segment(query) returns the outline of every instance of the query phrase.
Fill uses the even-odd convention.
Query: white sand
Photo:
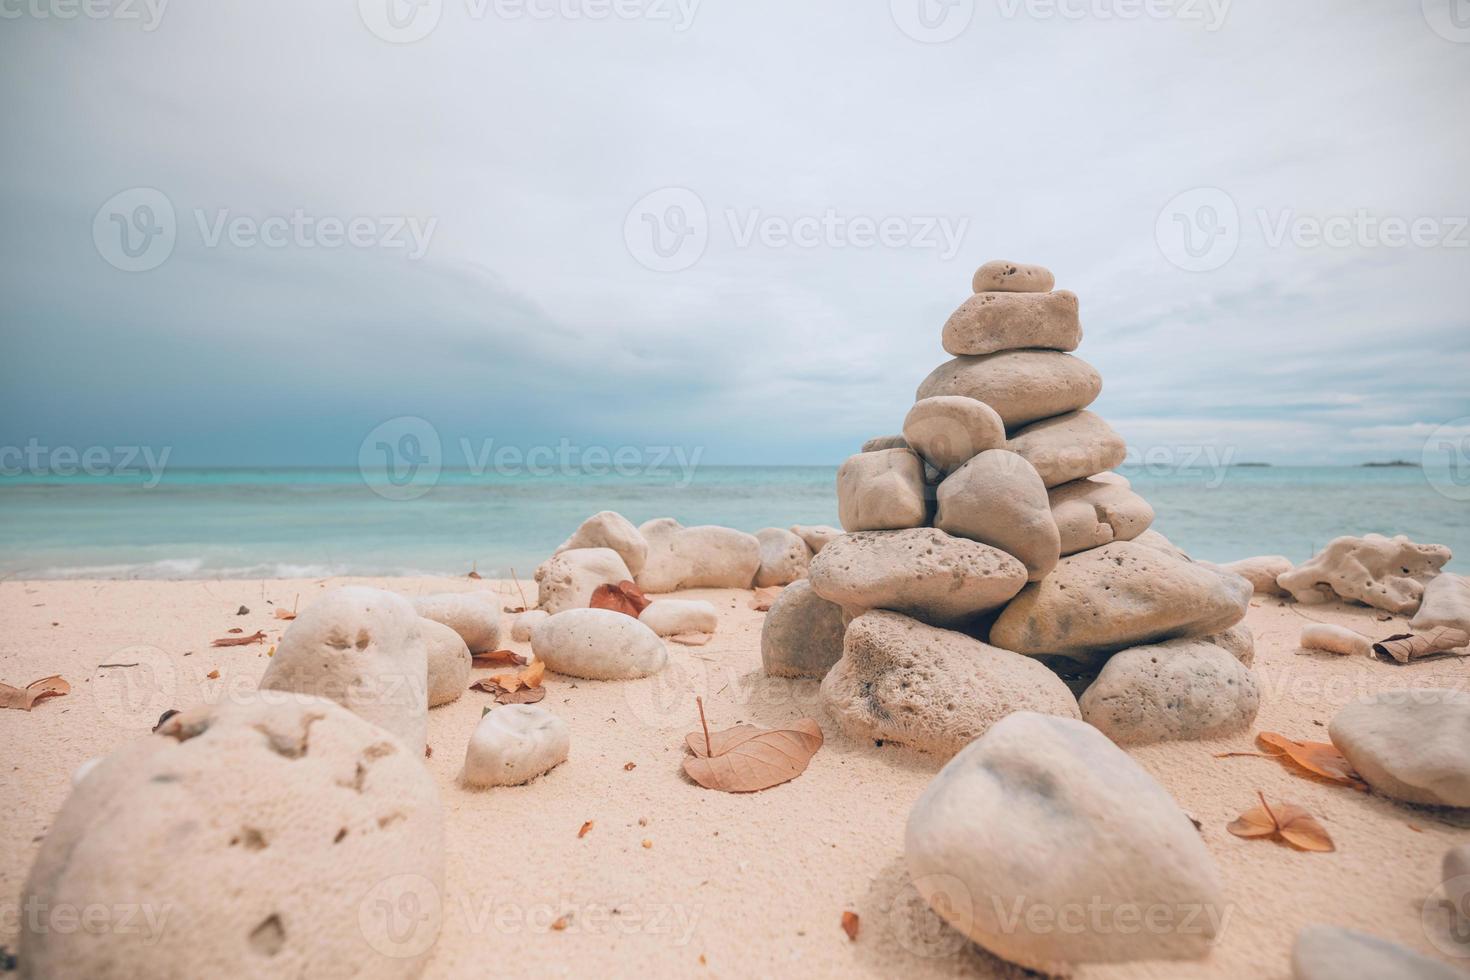
[[[749,592],[695,589],[721,609],[720,634],[705,648],[670,646],[673,667],[660,678],[631,682],[590,682],[549,675],[545,702],[571,724],[571,761],[528,786],[468,793],[455,784],[465,745],[489,697],[476,691],[430,714],[431,767],[449,814],[445,925],[426,973],[427,977],[712,975],[1022,976],[934,924],[905,885],[900,842],[906,814],[940,762],[900,748],[851,743],[836,732],[815,701],[815,684],[765,679],[759,668],[760,614],[748,608]],[[0,582],[0,679],[18,684],[58,672],[74,684],[71,696],[40,704],[33,713],[0,710],[0,793],[8,817],[0,826],[0,943],[16,948],[15,904],[29,866],[78,765],[150,730],[162,710],[253,688],[266,664],[266,646],[212,649],[208,642],[235,626],[280,635],[268,601],[306,604],[334,581]],[[1436,956],[1427,931],[1445,929],[1445,911],[1420,915],[1447,847],[1470,839],[1465,817],[1405,805],[1297,775],[1272,759],[1212,759],[1214,752],[1253,749],[1250,735],[1220,741],[1150,746],[1133,753],[1203,825],[1203,835],[1223,871],[1230,911],[1222,939],[1208,960],[1084,969],[1077,976],[1173,978],[1288,977],[1290,939],[1304,923],[1325,922],[1362,929]],[[1470,669],[1465,660],[1399,666],[1298,651],[1296,638],[1305,618],[1349,625],[1377,637],[1402,629],[1405,621],[1376,622],[1371,610],[1292,606],[1256,597],[1248,621],[1258,637],[1256,670],[1265,698],[1256,729],[1323,741],[1333,710],[1359,696],[1394,687],[1465,685]],[[822,723],[829,739],[804,776],[761,794],[729,795],[700,789],[680,772],[683,734],[697,728],[694,694],[703,695],[713,725],[776,724],[810,714]],[[1336,854],[1306,854],[1276,843],[1233,838],[1224,825],[1255,802],[1256,789],[1316,813],[1339,845]],[[407,594],[476,588],[497,590],[517,604],[510,584],[457,579],[368,581]],[[861,915],[861,937],[850,943],[838,925],[844,909]],[[565,915],[567,928],[552,932],[550,922]]]

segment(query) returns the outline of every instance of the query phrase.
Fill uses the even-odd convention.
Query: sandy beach
[[[429,714],[430,767],[448,815],[444,923],[424,976],[543,975],[812,975],[1009,977],[1025,975],[942,927],[909,885],[902,860],[903,822],[942,760],[896,746],[853,743],[824,716],[814,682],[768,679],[760,670],[759,637],[764,614],[751,609],[749,591],[707,588],[679,594],[713,602],[721,615],[715,639],[701,648],[669,644],[671,666],[658,677],[604,683],[549,674],[544,705],[568,721],[572,738],[570,761],[525,786],[468,792],[456,783],[467,741],[490,697],[475,690]],[[1291,941],[1299,928],[1315,921],[1360,929],[1461,966],[1446,938],[1450,913],[1430,900],[1446,848],[1466,840],[1466,819],[1326,783],[1267,758],[1215,758],[1216,753],[1254,750],[1252,733],[1271,730],[1304,740],[1325,740],[1325,725],[1340,706],[1377,691],[1408,686],[1465,688],[1470,666],[1446,659],[1402,666],[1299,650],[1296,637],[1308,619],[1345,625],[1377,637],[1403,630],[1406,619],[1339,604],[1308,607],[1256,595],[1246,621],[1254,632],[1262,708],[1250,733],[1216,741],[1161,743],[1129,751],[1195,819],[1223,875],[1229,915],[1210,957],[1196,962],[1149,962],[1079,969],[1079,978],[1288,978]],[[56,672],[72,683],[71,693],[25,712],[0,711],[0,792],[11,804],[0,832],[0,941],[14,951],[19,925],[16,902],[28,869],[79,764],[147,734],[162,711],[254,689],[284,625],[273,610],[307,604],[326,589],[351,582],[414,594],[492,589],[511,607],[522,603],[514,583],[460,579],[228,581],[7,581],[0,584],[0,678],[17,685]],[[827,741],[802,777],[763,792],[738,796],[701,789],[680,772],[684,734],[698,728],[695,695],[702,696],[713,728],[748,722],[769,726],[810,715],[822,725]],[[1303,853],[1276,842],[1233,838],[1224,826],[1254,803],[1257,790],[1317,814],[1338,845],[1335,853]],[[267,644],[214,649],[209,642],[235,628],[266,631]],[[859,937],[850,942],[839,924],[844,910],[860,916]]]

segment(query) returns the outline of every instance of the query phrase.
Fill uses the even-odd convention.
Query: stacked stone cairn
[[[1125,441],[1088,407],[1102,391],[1101,375],[1073,352],[1083,339],[1076,294],[1053,288],[1053,273],[1037,266],[991,261],[977,270],[972,292],[943,326],[943,348],[953,356],[924,378],[900,435],[872,439],[838,469],[837,496],[843,531],[811,560],[808,581],[788,586],[768,616],[763,636],[765,668],[773,675],[819,677],[827,710],[848,734],[952,756],[1006,715],[1026,710],[1087,721],[1119,744],[1220,737],[1248,728],[1256,713],[1260,694],[1249,669],[1254,645],[1243,620],[1252,588],[1243,577],[1191,559],[1150,528],[1154,511],[1114,469],[1125,459]]]

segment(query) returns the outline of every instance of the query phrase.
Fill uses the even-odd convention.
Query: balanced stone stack
[[[943,326],[943,346],[952,357],[924,378],[900,435],[871,440],[838,469],[837,496],[844,533],[811,560],[808,587],[788,589],[769,614],[762,643],[767,671],[822,678],[826,708],[848,733],[953,755],[1004,715],[1025,710],[1086,720],[1120,744],[1222,736],[1250,726],[1259,697],[1251,672],[1252,640],[1242,621],[1252,589],[1245,578],[1190,559],[1150,527],[1154,511],[1114,469],[1126,458],[1125,441],[1089,407],[1103,388],[1099,372],[1073,353],[1082,339],[1078,298],[1041,267],[991,261],[976,272],[973,291]],[[840,648],[830,624],[839,611],[847,625]]]

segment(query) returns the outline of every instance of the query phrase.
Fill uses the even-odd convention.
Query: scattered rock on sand
[[[1116,541],[1132,540],[1145,532],[1153,521],[1154,511],[1147,501],[1131,490],[1125,482],[1121,484],[1100,478],[1111,474],[1099,475],[1062,484],[1051,489],[1048,494],[1051,511],[1060,536],[1060,554],[1068,555]]]
[[[1438,627],[1449,627],[1470,633],[1470,578],[1450,573],[1442,573],[1429,581],[1424,590],[1420,607],[1410,623],[1411,629],[1422,632]]]
[[[967,461],[939,485],[935,526],[949,534],[991,545],[1017,558],[1026,567],[1029,581],[1038,581],[1052,571],[1059,558],[1060,538],[1044,485],[1032,465],[1015,453],[993,448]]]
[[[465,785],[479,787],[520,785],[550,770],[568,758],[570,742],[569,729],[563,720],[541,705],[511,704],[494,708],[482,716],[468,744],[461,779]]]
[[[661,638],[685,633],[715,633],[718,625],[718,613],[713,604],[705,600],[659,599],[649,604],[637,618]]]
[[[472,659],[469,649],[457,632],[441,623],[421,618],[420,627],[425,639],[428,676],[428,705],[432,708],[458,699],[467,688],[472,666]]]
[[[809,526],[805,525],[794,525],[789,529],[795,534],[800,537],[814,555],[820,552],[824,546],[834,539],[841,536],[844,532],[840,529],[824,525]]]
[[[1343,655],[1366,656],[1371,653],[1372,641],[1367,637],[1349,628],[1331,624],[1315,623],[1302,627],[1299,643],[1302,648],[1322,651]]]
[[[909,449],[890,449],[862,453],[849,457],[839,468],[837,476],[837,493],[840,523],[846,532],[920,527],[927,517],[926,496],[923,472],[919,456]]]
[[[1053,272],[1039,265],[1031,265],[999,260],[994,260],[979,266],[972,280],[973,291],[977,293],[988,292],[1044,293],[1052,289],[1055,282]]]
[[[534,654],[551,671],[577,677],[604,680],[640,678],[657,673],[667,665],[667,650],[658,635],[645,624],[623,613],[605,609],[572,609],[555,615],[533,628],[531,641]]]
[[[412,600],[414,608],[419,616],[448,626],[459,634],[471,652],[476,653],[498,649],[500,638],[500,613],[498,596],[488,592],[434,594],[416,597]]]
[[[635,574],[641,570],[646,559],[648,546],[643,536],[634,525],[619,513],[612,511],[602,511],[585,520],[574,533],[556,549],[556,554],[575,549],[607,548],[617,552],[630,572]]]
[[[827,546],[813,561],[808,575],[817,594],[854,612],[880,608],[900,612],[938,626],[962,624],[1011,600],[1026,582],[1026,570],[1018,560],[994,547],[949,535],[933,527],[907,530],[863,532],[843,536]]]
[[[1001,447],[1005,442],[1005,429],[999,415],[985,403],[965,396],[947,395],[922,399],[914,404],[904,420],[904,436],[910,447],[941,474],[951,472],[982,451]]]
[[[786,585],[806,576],[812,553],[802,538],[790,530],[768,527],[757,531],[755,536],[760,544],[760,565],[753,580],[756,588]]]
[[[1137,745],[1174,740],[1194,740],[1218,738],[1248,729],[1259,710],[1260,692],[1251,671],[1226,649],[1207,641],[1185,639],[1131,648],[1112,655],[1079,701],[1083,719],[1093,725],[1119,745]]]
[[[437,787],[422,762],[423,745],[406,746],[388,732],[325,699],[262,690],[174,715],[155,734],[131,741],[110,755],[67,799],[52,823],[22,892],[26,907],[81,910],[126,900],[131,908],[167,912],[162,924],[137,916],[136,929],[27,930],[24,918],[19,943],[22,975],[38,977],[104,977],[349,976],[367,978],[418,977],[440,927],[444,852],[443,819]],[[417,917],[409,924],[377,911],[411,903]]]
[[[1251,629],[1242,621],[1226,630],[1201,638],[1205,642],[1212,643],[1229,653],[1245,666],[1250,667],[1254,660],[1254,638]]]
[[[1024,457],[1034,466],[1048,488],[1056,487],[1112,468],[1124,462],[1127,450],[1124,441],[1100,416],[1088,411],[1078,411],[1030,424],[1013,433],[1006,448]]]
[[[330,589],[300,612],[285,631],[258,685],[263,690],[287,691],[327,698],[398,737],[412,751],[422,752],[427,736],[427,652],[419,615],[405,598],[382,590],[358,586]]]
[[[961,932],[1003,958],[1043,973],[1066,973],[1072,964],[1196,958],[1207,955],[1224,913],[1224,898],[1216,867],[1191,821],[1150,774],[1097,730],[1079,721],[1022,711],[1001,720],[952,759],[932,781],[911,812],[905,837],[905,858],[915,886],[935,910]],[[1091,927],[1099,896],[1110,905],[1100,927]],[[1119,928],[1126,914],[1132,922],[1153,922],[1150,928]]]
[[[1446,964],[1428,958],[1397,944],[1359,931],[1323,924],[1312,924],[1303,928],[1296,937],[1291,955],[1293,980],[1464,980],[1464,974]]]
[[[1009,429],[1084,408],[1093,402],[1101,391],[1102,383],[1099,373],[1083,360],[1067,353],[1037,350],[1018,350],[978,356],[959,356],[937,367],[918,387],[916,400],[939,395],[962,395],[983,401],[997,411]]]
[[[619,553],[609,548],[598,547],[573,549],[559,552],[537,567],[534,578],[538,586],[538,607],[552,615],[571,609],[588,608],[595,590],[602,585],[615,585],[634,578]]]
[[[1302,603],[1318,603],[1340,598],[1399,614],[1413,613],[1419,607],[1425,584],[1437,575],[1452,555],[1446,546],[1415,544],[1403,535],[1390,538],[1377,534],[1368,534],[1361,538],[1345,536],[1334,539],[1315,557],[1278,577],[1278,584]]]
[[[644,567],[636,577],[637,585],[647,593],[664,593],[691,588],[749,588],[760,565],[760,544],[754,536],[734,529],[710,525],[684,527],[674,519],[664,518],[647,522],[638,528],[649,544],[648,558]]]
[[[1127,647],[1185,637],[1200,637],[1225,630],[1242,620],[1248,608],[1249,584],[1237,576],[1226,576],[1135,542],[1118,542],[1064,558],[1044,580],[1027,585],[999,616],[990,633],[990,643],[1024,654],[1065,656],[1086,662]]]
[[[1278,577],[1291,571],[1294,566],[1290,559],[1279,555],[1252,557],[1224,564],[1219,567],[1245,577],[1252,585],[1254,592],[1258,594],[1285,596],[1290,594],[1276,582]]]
[[[1331,740],[1374,791],[1411,803],[1470,808],[1470,698],[1470,694],[1456,690],[1423,688],[1380,692],[1371,700],[1351,704],[1338,711],[1328,727]]]
[[[882,451],[890,449],[905,449],[909,448],[902,435],[891,435],[870,438],[862,444],[860,451],[864,453]]]
[[[766,614],[761,633],[761,654],[765,673],[772,676],[822,678],[841,656],[846,625],[842,608],[818,595],[808,579],[792,583],[782,591]]]
[[[512,622],[511,636],[514,641],[523,643],[530,642],[532,632],[537,624],[549,618],[550,614],[544,610],[534,609],[519,613]]]
[[[1075,350],[1082,340],[1077,294],[1065,290],[1046,292],[976,292],[950,316],[943,329],[942,342],[944,349],[952,355],[984,355],[1006,350],[1025,349]]]
[[[934,628],[897,613],[873,610],[853,620],[847,629],[842,657],[828,672],[820,687],[823,704],[842,730],[853,738],[892,741],[944,756],[954,754],[1005,716],[1017,711],[1031,711],[1080,718],[1075,698],[1057,676],[1038,661],[987,645],[964,634]]]

